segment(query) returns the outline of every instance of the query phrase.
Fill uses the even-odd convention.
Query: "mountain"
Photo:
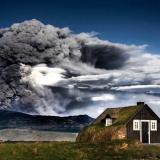
[[[19,129],[28,129],[41,130],[54,131],[73,132],[78,132],[85,126],[89,125],[93,120],[95,120],[87,115],[69,116],[67,117],[49,116],[34,115],[30,115],[18,112],[9,111],[5,110],[0,110],[0,129],[10,129],[14,128]]]

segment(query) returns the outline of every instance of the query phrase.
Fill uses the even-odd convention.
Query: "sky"
[[[53,1],[45,0],[8,0],[1,0],[0,7],[0,27],[7,27],[16,22],[21,22],[25,20],[36,19],[41,21],[46,24],[51,24],[58,27],[69,27],[74,33],[87,32],[97,32],[99,38],[109,40],[113,42],[123,43],[128,44],[137,44],[139,45],[144,44],[148,45],[147,51],[153,53],[160,54],[160,47],[159,43],[160,31],[159,32],[160,24],[160,0],[103,0],[99,1],[89,0],[51,0]]]

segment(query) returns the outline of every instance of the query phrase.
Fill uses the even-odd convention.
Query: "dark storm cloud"
[[[83,62],[87,63],[94,66],[95,68],[108,69],[117,69],[123,66],[125,62],[129,57],[129,55],[125,54],[125,50],[114,46],[103,45],[99,44],[101,45],[87,45],[82,47],[82,54],[81,58]]]
[[[12,63],[20,63],[32,65],[43,63],[52,65],[56,65],[61,62],[65,60],[79,61],[82,59],[83,62],[87,62],[92,65],[98,68],[110,69],[115,68],[122,66],[126,58],[126,54],[124,54],[125,49],[121,47],[114,45],[110,45],[100,40],[96,42],[94,38],[88,37],[83,37],[70,34],[70,30],[67,28],[60,29],[50,25],[45,25],[40,22],[36,20],[26,21],[24,23],[16,24],[12,25],[9,29],[1,29],[0,32],[1,37],[0,40],[0,57]],[[88,42],[91,42],[91,45],[88,45]]]

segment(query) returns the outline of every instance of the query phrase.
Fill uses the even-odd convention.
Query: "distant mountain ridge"
[[[69,116],[67,117],[49,116],[35,115],[30,115],[18,112],[14,112],[6,110],[0,110],[0,129],[12,128],[25,129],[43,130],[52,131],[74,132],[79,132],[83,127],[88,125],[93,122],[94,119],[90,117],[87,115]]]

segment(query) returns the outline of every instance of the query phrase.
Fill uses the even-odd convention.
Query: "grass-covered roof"
[[[109,116],[115,121],[113,121],[113,125],[121,125],[125,124],[135,115],[136,115],[137,112],[141,110],[141,109],[144,105],[142,104],[140,105],[138,105],[126,107],[112,108],[108,108],[95,120],[94,124],[98,124],[102,122],[104,119],[105,121],[106,116],[110,115]]]

